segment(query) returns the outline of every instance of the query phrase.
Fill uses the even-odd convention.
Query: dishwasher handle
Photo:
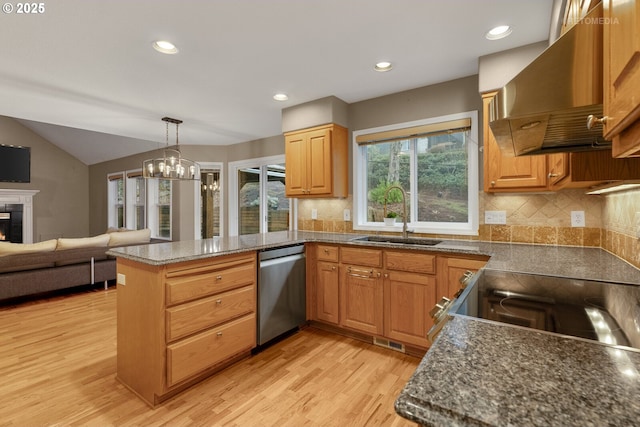
[[[288,256],[271,259],[265,260],[260,260],[260,268],[266,268],[270,266],[281,264],[289,262],[294,262],[305,258],[304,252],[303,254],[290,255]]]
[[[265,259],[266,260],[298,254],[304,254],[304,245],[293,245],[291,246],[281,247],[277,248],[260,250],[259,255],[259,259],[262,263]]]

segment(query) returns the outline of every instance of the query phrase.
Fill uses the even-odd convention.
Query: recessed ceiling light
[[[274,100],[279,101],[285,101],[289,99],[288,95],[287,95],[283,93],[276,93],[273,97]]]
[[[374,68],[376,71],[383,72],[389,71],[392,69],[392,65],[391,63],[386,61],[384,61],[376,63]]]
[[[153,48],[159,52],[166,54],[174,54],[178,53],[178,49],[177,48],[173,43],[166,41],[156,41],[154,42],[153,43]]]
[[[485,36],[488,40],[497,40],[508,36],[512,32],[512,28],[510,26],[506,25],[501,25],[493,28],[486,33]]]

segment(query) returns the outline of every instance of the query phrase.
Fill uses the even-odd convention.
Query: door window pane
[[[201,170],[201,204],[202,208],[201,217],[201,238],[209,238],[220,235],[220,193],[219,189],[220,177],[220,170]]]
[[[266,167],[267,173],[267,227],[268,231],[284,231],[289,229],[289,220],[290,202],[285,193],[285,167],[283,163],[276,165],[269,165]]]
[[[250,168],[244,168],[238,171],[238,203],[239,207],[238,230],[240,235],[259,233],[261,220],[260,209],[261,196],[260,185],[260,167],[252,167]]]

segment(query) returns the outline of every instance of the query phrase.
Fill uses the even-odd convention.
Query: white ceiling
[[[0,14],[0,115],[17,118],[28,127],[89,165],[154,149],[165,140],[165,124],[160,120],[164,115],[181,119],[180,140],[182,144],[226,145],[281,134],[281,108],[333,95],[349,103],[476,74],[478,57],[548,39],[553,0],[89,0],[56,0],[44,2],[44,14]],[[487,41],[483,34],[493,26],[506,23],[514,27],[510,37],[497,41]],[[176,55],[162,55],[151,48],[153,40],[170,39],[181,51]],[[390,60],[394,65],[392,72],[380,73],[373,70],[375,61]],[[281,91],[290,94],[287,102],[274,102],[273,94]],[[170,143],[174,142],[174,130],[170,130]]]

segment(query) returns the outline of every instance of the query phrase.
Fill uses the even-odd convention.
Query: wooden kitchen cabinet
[[[604,125],[604,135],[606,139],[612,140],[613,145],[612,149],[614,157],[623,157],[640,156],[640,0],[603,0],[603,8],[604,24],[603,29],[604,95],[604,102],[603,111],[607,119]]]
[[[475,256],[455,257],[419,250],[388,248],[354,245],[328,245],[311,243],[307,245],[308,272],[313,272],[308,279],[308,291],[315,299],[308,306],[311,311],[310,320],[318,321],[317,325],[325,324],[331,332],[341,331],[350,337],[354,334],[361,339],[380,338],[383,343],[387,339],[390,347],[397,348],[402,344],[407,352],[420,354],[431,345],[426,336],[433,324],[429,313],[442,296],[451,296],[460,288],[459,279],[467,270],[474,272],[483,267],[489,257]]]
[[[610,149],[568,153],[557,153],[545,155],[511,157],[503,155],[493,136],[488,124],[488,106],[495,92],[483,94],[484,113],[484,192],[517,192],[540,191],[546,190],[555,191],[568,188],[585,188],[608,181],[640,179],[640,159],[616,159]],[[640,137],[640,126],[638,136]]]
[[[341,262],[340,271],[340,325],[349,328],[374,335],[383,335],[383,296],[382,275],[379,269],[382,265],[382,250],[357,247],[342,247],[340,255]]]
[[[483,147],[484,167],[484,192],[515,192],[540,191],[547,188],[547,155],[512,157],[503,155],[489,126],[489,105],[497,91],[483,94],[483,127],[484,143]]]
[[[307,198],[312,197],[348,197],[348,140],[347,129],[335,124],[331,124],[298,131],[285,133],[285,161],[287,169],[287,176],[285,187],[287,197]]]
[[[460,258],[440,256],[438,259],[438,276],[437,280],[438,286],[437,292],[438,300],[443,296],[452,299],[461,287],[460,279],[468,272],[474,273],[481,269],[486,263],[488,259],[484,257],[478,257],[474,259],[470,258]]]
[[[390,339],[425,348],[430,345],[426,335],[433,324],[428,312],[436,305],[436,256],[432,255],[388,250],[385,254],[384,289],[384,336]]]
[[[118,257],[118,275],[126,278],[118,283],[117,320],[117,378],[152,407],[237,360],[250,354],[250,350],[256,346],[256,277],[257,267],[256,254],[253,252],[159,266],[148,265]]]
[[[312,320],[318,320],[337,325],[339,324],[340,315],[339,264],[339,247],[334,245],[314,244],[307,245],[307,262],[315,262],[315,276],[308,278],[307,294],[311,297],[309,304],[309,308],[312,312],[309,318]]]
[[[320,320],[337,325],[339,324],[340,303],[339,294],[339,272],[338,263],[322,261],[318,261],[316,269],[316,320]]]

